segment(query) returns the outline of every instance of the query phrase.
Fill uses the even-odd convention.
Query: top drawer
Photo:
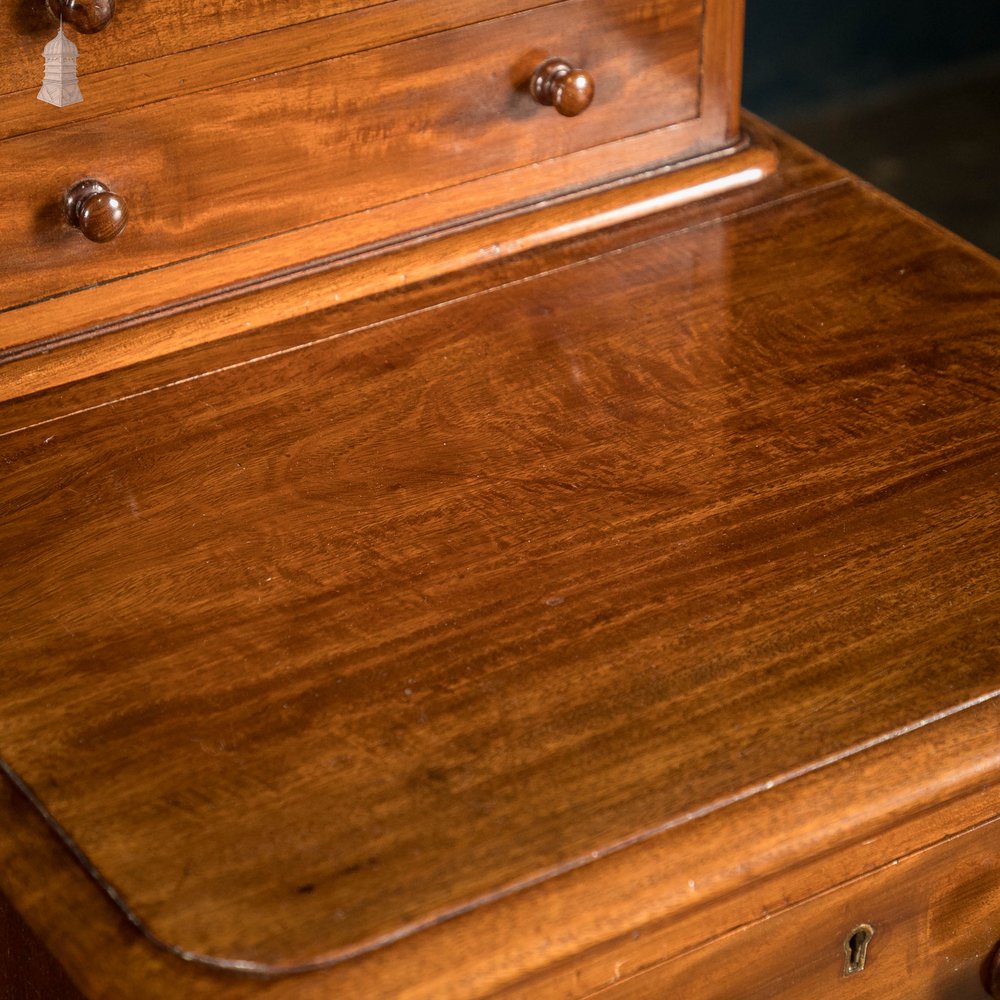
[[[81,72],[91,73],[217,43],[255,32],[260,32],[371,6],[373,0],[283,0],[271,3],[249,3],[245,0],[190,0],[166,5],[156,0],[120,0],[105,28],[90,36],[78,36],[70,23],[66,30],[81,50]],[[56,22],[49,12],[49,0],[21,0],[8,4],[14,9],[0,26],[0,42],[4,56],[0,71],[0,95],[26,89],[39,89],[43,47],[56,31]],[[76,0],[79,10],[106,9],[108,0]],[[59,9],[59,0],[51,0],[52,9]]]
[[[443,4],[436,0],[384,0],[374,3],[355,0],[287,0],[281,3],[235,4],[229,0],[206,0],[181,5],[168,16],[150,0],[134,0],[109,6],[109,0],[24,0],[17,17],[0,24],[0,139],[40,131],[210,89],[356,52],[534,9],[560,0],[480,0]],[[60,3],[78,3],[102,28],[88,35],[68,24],[64,33],[77,49],[76,68],[85,100],[59,108],[35,100],[44,74],[44,48],[55,37],[56,23],[47,11]]]

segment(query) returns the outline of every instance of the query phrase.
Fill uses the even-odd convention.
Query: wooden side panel
[[[4,895],[0,892],[0,1000],[84,1000],[62,968],[23,921]]]

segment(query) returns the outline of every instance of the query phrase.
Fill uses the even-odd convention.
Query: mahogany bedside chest
[[[738,109],[742,10],[737,0],[287,0],[281,3],[23,0],[0,19],[0,167],[0,999],[181,1000],[729,1000],[972,1000],[1000,993],[1000,265]]]

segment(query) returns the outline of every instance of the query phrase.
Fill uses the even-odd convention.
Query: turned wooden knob
[[[66,212],[69,222],[80,229],[89,240],[99,243],[109,242],[119,235],[125,227],[128,219],[128,210],[125,201],[100,181],[88,179],[77,182],[65,195]]]
[[[61,19],[74,27],[77,31],[87,34],[99,32],[105,28],[111,20],[115,11],[115,0],[45,0],[50,14],[57,22]]]
[[[580,114],[590,106],[595,92],[595,84],[591,75],[584,70],[573,67],[563,59],[551,58],[538,67],[531,78],[530,91],[534,99],[540,104],[554,107],[561,115],[572,117]]]

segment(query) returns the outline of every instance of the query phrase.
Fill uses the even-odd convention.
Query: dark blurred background
[[[748,0],[743,104],[835,160],[995,255],[1000,256],[1000,0]]]

